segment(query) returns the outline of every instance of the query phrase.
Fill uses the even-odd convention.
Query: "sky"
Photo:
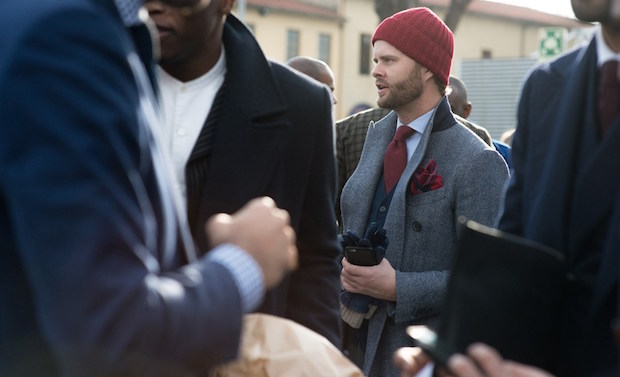
[[[569,17],[574,17],[570,3],[570,0],[488,0],[492,1],[504,3],[526,7],[553,14]]]

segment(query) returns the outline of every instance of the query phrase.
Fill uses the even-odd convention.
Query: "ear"
[[[434,73],[430,71],[430,70],[423,66],[421,66],[421,68],[422,80],[425,82],[430,80],[434,77]]]
[[[468,102],[465,106],[464,104],[463,113],[463,118],[468,118],[471,112],[472,108],[472,106],[470,102]]]

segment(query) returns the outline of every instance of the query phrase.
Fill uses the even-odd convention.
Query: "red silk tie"
[[[599,108],[599,121],[601,129],[601,136],[604,136],[606,131],[609,129],[617,113],[620,106],[620,91],[619,66],[618,61],[613,60],[604,63],[601,69],[601,78],[598,104]]]
[[[388,146],[385,154],[384,163],[384,177],[386,193],[389,193],[399,180],[407,164],[407,152],[406,139],[412,135],[415,131],[407,126],[403,125],[397,128],[395,136]]]

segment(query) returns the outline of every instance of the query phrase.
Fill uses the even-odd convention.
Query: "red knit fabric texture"
[[[385,19],[377,28],[372,38],[373,47],[376,40],[382,40],[390,44],[409,57],[435,74],[444,84],[448,85],[450,70],[454,47],[454,35],[441,19],[427,7],[417,7],[408,9],[397,13]]]

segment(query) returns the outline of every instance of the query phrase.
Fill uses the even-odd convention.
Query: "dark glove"
[[[359,328],[364,319],[370,319],[377,307],[377,299],[366,295],[347,292],[342,288],[340,296],[341,316],[345,322],[354,328]],[[372,247],[378,264],[384,257],[389,241],[383,228],[379,228],[376,223],[372,222],[368,227],[362,239],[353,232],[349,230],[344,234],[338,235],[343,249],[348,246]]]

